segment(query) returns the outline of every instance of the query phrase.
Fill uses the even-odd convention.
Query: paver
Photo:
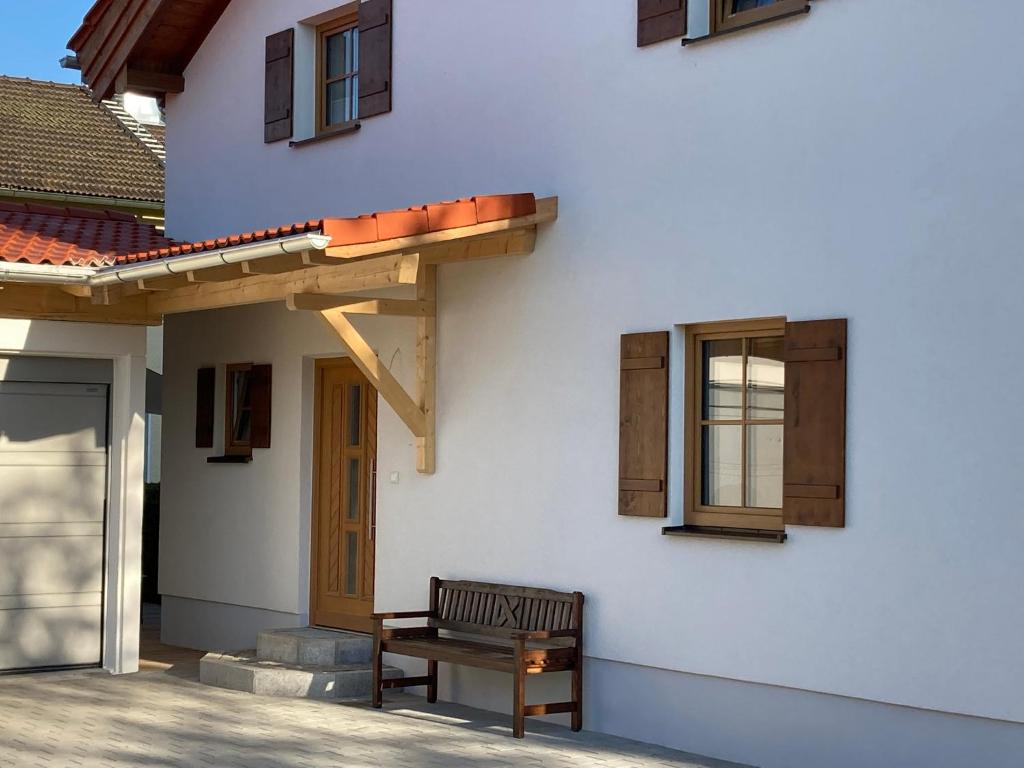
[[[219,768],[338,768],[450,768],[454,765],[493,768],[512,766],[636,768],[653,765],[701,768],[735,765],[644,744],[588,732],[575,734],[560,726],[539,722],[525,741],[512,740],[506,717],[452,705],[421,706],[423,699],[405,694],[396,695],[381,712],[364,705],[259,696],[214,688],[158,672],[113,677],[98,671],[15,676],[0,679],[0,768],[79,766],[86,768],[118,768],[142,765],[181,768],[209,765]]]

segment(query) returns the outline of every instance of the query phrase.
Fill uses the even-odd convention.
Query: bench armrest
[[[371,614],[371,618],[375,620],[407,619],[416,618],[431,618],[435,617],[435,612],[430,610],[422,610],[420,611],[388,612]]]
[[[536,640],[544,640],[558,638],[574,638],[578,637],[578,630],[574,629],[567,629],[563,630],[532,630],[534,631],[520,630],[514,631],[511,635],[513,639]]]

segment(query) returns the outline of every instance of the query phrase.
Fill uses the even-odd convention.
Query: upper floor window
[[[352,13],[317,27],[317,132],[324,132],[352,122],[358,118],[359,86],[359,41],[358,14]]]
[[[637,29],[637,40],[639,47],[665,40],[683,38],[684,43],[716,36],[769,21],[808,12],[810,0],[638,0]]]
[[[297,21],[294,26],[267,36],[265,54],[264,109],[264,142],[269,143],[290,138],[289,145],[295,147],[354,133],[366,119],[391,112],[392,106],[392,0],[353,0],[344,5]]]
[[[752,25],[782,16],[805,11],[808,0],[713,0],[714,12],[712,19],[712,28],[708,31],[712,34]]]

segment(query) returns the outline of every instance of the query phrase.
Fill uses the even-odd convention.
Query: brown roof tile
[[[86,87],[0,76],[0,186],[20,190],[150,201],[161,205],[164,199],[164,169],[158,157],[148,148],[104,106],[94,103]]]

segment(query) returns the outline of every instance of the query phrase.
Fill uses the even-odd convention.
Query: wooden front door
[[[377,392],[348,357],[316,361],[314,498],[312,531],[311,618],[313,625],[365,632],[373,630],[370,618],[373,608],[376,447],[377,435]]]

